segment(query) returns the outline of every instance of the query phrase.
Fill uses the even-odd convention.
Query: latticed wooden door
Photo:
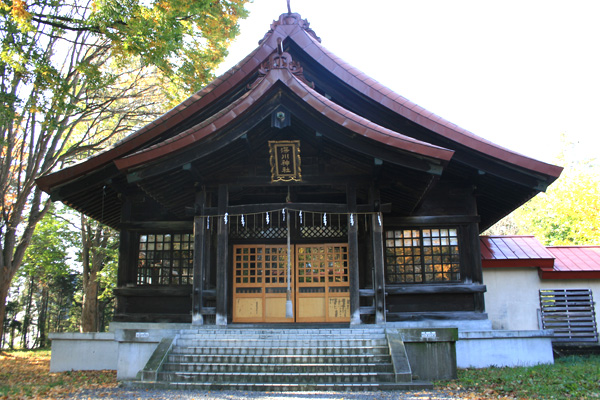
[[[350,316],[349,282],[348,259],[348,245],[344,243],[332,244],[296,245],[296,322],[349,322]]]
[[[234,256],[233,271],[233,323],[317,322],[348,322],[350,317],[348,258],[348,244],[315,244],[291,246],[292,261],[291,272],[291,282],[292,300],[294,307],[294,318],[286,318],[287,270],[287,245],[236,245],[233,249]]]
[[[285,318],[286,310],[287,278],[287,245],[238,245],[233,248],[234,255],[233,272],[233,322],[242,323],[255,323],[294,322],[293,318]],[[291,286],[293,291],[293,279]]]

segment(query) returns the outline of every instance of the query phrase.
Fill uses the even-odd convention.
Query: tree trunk
[[[25,314],[23,320],[22,334],[21,345],[23,349],[28,349],[28,334],[29,328],[31,324],[31,310],[33,294],[34,276],[32,275],[29,281],[28,291],[27,298],[27,303],[25,309]]]
[[[10,282],[12,278],[6,284],[5,281],[6,274],[2,274],[0,277],[0,337],[4,338],[4,329],[5,325],[4,321],[6,316],[6,303],[10,286]]]
[[[91,221],[81,213],[82,262],[83,266],[83,295],[82,316],[80,332],[98,332],[99,314],[98,298],[99,290],[98,273],[103,269],[106,259],[106,250],[108,243],[109,233],[101,224],[97,224],[94,228]]]
[[[84,285],[83,292],[82,317],[80,331],[83,332],[94,332],[98,331],[98,288],[97,275],[95,271],[90,274],[86,284]]]
[[[46,334],[47,330],[46,321],[47,323],[48,303],[49,291],[47,285],[43,285],[42,290],[42,294],[40,312],[38,319],[39,341],[39,347],[42,348],[46,346],[47,339]]]

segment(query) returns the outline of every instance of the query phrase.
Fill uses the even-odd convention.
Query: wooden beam
[[[373,255],[374,278],[375,300],[375,306],[376,310],[375,317],[375,323],[380,324],[385,323],[385,286],[384,263],[383,223],[381,214],[373,214],[370,219],[371,221],[371,228]],[[380,200],[379,190],[375,187],[371,187],[369,193],[369,203],[375,205],[379,204]]]
[[[192,221],[137,221],[133,222],[124,222],[119,225],[120,229],[124,229],[142,231],[156,230],[177,231],[192,231],[194,226]]]
[[[204,249],[206,233],[205,225],[207,217],[197,216],[194,219],[194,238],[193,271],[192,309],[192,325],[202,325],[204,322],[201,310],[203,306],[204,272],[206,268],[204,254]],[[203,190],[196,194],[196,208],[203,212],[206,202],[206,192]]]
[[[422,216],[400,217],[390,217],[386,218],[386,225],[411,226],[424,226],[457,225],[461,224],[478,223],[480,219],[480,216],[466,215],[451,215],[449,216],[446,215],[442,216]]]
[[[394,285],[390,285],[386,286],[387,296],[394,295],[430,294],[461,293],[467,294],[470,293],[484,293],[486,290],[486,286],[479,284],[455,284],[447,283],[449,284],[440,283],[438,284],[425,284],[400,286]]]
[[[228,227],[225,223],[224,218],[218,218],[217,229],[217,253],[216,264],[217,270],[216,283],[217,287],[216,322],[217,325],[227,325],[228,319],[228,255]],[[227,211],[229,191],[227,185],[220,185],[218,189],[218,209],[219,215],[224,215]]]
[[[310,212],[322,212],[344,214],[348,212],[348,204],[318,203],[264,203],[262,204],[254,204],[227,206],[226,211],[231,215],[236,215],[260,213],[279,210],[286,208],[299,211]],[[375,212],[375,207],[372,205],[357,205],[353,212],[364,213]],[[218,208],[212,207],[205,207],[203,216],[221,216],[225,213],[221,213]],[[383,212],[391,212],[392,207],[391,203],[387,203],[380,206],[379,210]]]
[[[358,232],[358,218],[356,214],[357,206],[356,185],[352,183],[347,185],[347,212],[355,214],[352,218],[348,217],[348,229],[349,275],[350,305],[350,325],[356,325],[361,323],[360,312],[359,269]]]

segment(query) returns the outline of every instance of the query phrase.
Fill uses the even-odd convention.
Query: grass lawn
[[[600,355],[591,355],[589,356],[572,356],[556,359],[554,365],[542,365],[531,367],[504,368],[468,369],[458,371],[458,380],[450,382],[438,382],[436,387],[457,390],[466,390],[480,396],[479,398],[508,399],[600,399]]]
[[[116,371],[77,371],[58,373],[49,373],[50,357],[50,350],[37,350],[33,351],[0,351],[0,399],[56,398],[64,397],[83,389],[104,388],[117,387]]]
[[[552,365],[543,365],[534,367],[473,369],[459,370],[458,380],[447,382],[436,382],[436,388],[455,393],[457,399],[600,399],[600,355],[586,357],[579,356],[560,358]],[[10,351],[0,352],[0,399],[57,398],[66,397],[83,389],[104,389],[117,387],[116,371],[79,371],[56,373],[49,373],[50,350],[36,350],[34,351]]]

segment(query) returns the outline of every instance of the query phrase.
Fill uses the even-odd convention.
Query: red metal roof
[[[544,246],[533,236],[481,236],[480,241],[482,260],[482,267],[487,268],[506,267],[504,268],[529,267],[538,268],[541,279],[600,279],[600,246]]]
[[[600,279],[600,246],[548,246],[548,251],[554,255],[555,259],[554,265],[552,270],[545,269],[541,271],[542,278],[549,279]]]
[[[554,256],[533,236],[481,236],[480,241],[482,260],[482,265],[484,268],[499,267],[540,267],[551,268],[554,264]]]

